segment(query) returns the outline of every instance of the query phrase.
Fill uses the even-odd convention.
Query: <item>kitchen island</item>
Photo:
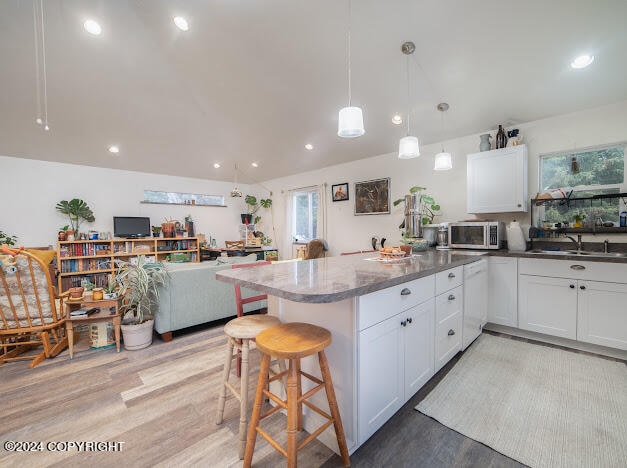
[[[326,350],[350,453],[362,444],[390,417],[449,359],[461,349],[462,289],[463,265],[479,260],[486,253],[429,250],[403,259],[379,261],[376,252],[277,264],[248,269],[222,270],[215,275],[218,279],[267,293],[269,313],[277,316],[284,322],[305,322],[323,326],[332,332],[333,342]],[[304,426],[310,433],[322,423],[320,416],[304,408]],[[327,428],[318,438],[338,453],[333,431]],[[319,376],[316,362],[312,358],[302,362],[303,370]],[[326,407],[324,395],[317,395],[316,404]],[[311,388],[303,381],[303,393]],[[439,306],[438,297],[445,301]]]

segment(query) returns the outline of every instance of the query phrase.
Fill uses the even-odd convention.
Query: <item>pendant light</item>
[[[45,30],[44,25],[44,11],[43,0],[33,0],[33,13],[34,35],[35,57],[36,81],[37,116],[35,120],[38,125],[43,125],[44,131],[49,131],[48,118],[47,81],[46,58]],[[42,102],[43,104],[43,116],[42,113]],[[42,59],[40,64],[40,54]]]
[[[410,114],[411,110],[410,89],[409,64],[409,57],[415,50],[415,44],[412,42],[404,42],[401,47],[402,52],[407,56],[406,64],[407,88],[407,93],[408,109],[406,117],[407,125],[407,135],[399,140],[399,153],[398,155],[399,159],[408,159],[420,156],[419,143],[418,138],[414,136],[410,136]]]
[[[452,158],[450,152],[445,152],[442,143],[442,151],[435,156],[434,170],[439,171],[449,170],[452,169]],[[442,139],[444,136],[444,113],[449,109],[449,105],[446,103],[441,103],[436,107],[442,114]]]
[[[242,191],[238,188],[237,179],[237,173],[238,167],[237,169],[237,164],[235,164],[234,183],[234,189],[230,191],[230,196],[233,198],[241,198],[243,195]]]
[[[338,136],[345,138],[353,138],[361,136],[365,133],[363,121],[363,114],[361,108],[352,106],[351,99],[351,1],[349,0],[349,19],[347,39],[348,77],[348,106],[343,108],[339,111],[338,124]]]

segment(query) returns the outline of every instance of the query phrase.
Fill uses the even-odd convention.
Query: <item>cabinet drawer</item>
[[[458,287],[437,296],[436,297],[436,323],[440,323],[446,320],[447,318],[456,314],[461,314],[463,310],[464,297],[463,296],[463,286],[458,286]]]
[[[593,280],[616,283],[627,283],[627,263],[611,263],[574,260],[534,259],[524,258],[520,258],[518,264],[519,274],[535,275],[560,278],[567,278]]]
[[[438,295],[444,293],[444,292],[461,285],[463,280],[463,266],[459,266],[454,268],[437,273],[435,275],[436,290],[435,294]]]
[[[433,297],[434,293],[435,283],[434,275],[422,278],[378,291],[359,297],[359,308],[358,329],[362,330],[382,321],[390,317],[419,304]]]
[[[435,372],[442,368],[457,352],[461,350],[462,340],[462,314],[458,312],[440,321],[436,321],[435,342]]]

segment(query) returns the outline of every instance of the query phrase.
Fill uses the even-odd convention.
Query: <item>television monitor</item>
[[[114,232],[114,237],[131,238],[149,237],[151,234],[150,218],[146,217],[123,217],[113,216]]]

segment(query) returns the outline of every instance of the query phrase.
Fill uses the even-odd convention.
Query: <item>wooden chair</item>
[[[34,367],[45,359],[56,355],[69,345],[65,332],[65,317],[63,311],[63,300],[69,293],[57,297],[47,265],[31,254],[20,249],[11,249],[4,245],[0,256],[2,263],[0,267],[0,346],[2,350],[0,357],[0,365],[6,361],[31,359],[30,369]],[[44,349],[39,354],[23,356],[22,353],[42,344]],[[60,299],[60,310],[57,310],[56,299]]]
[[[243,240],[239,240],[237,241],[225,241],[225,245],[226,249],[231,250],[241,250],[245,249],[245,244]]]
[[[320,258],[324,256],[325,247],[323,241],[318,239],[314,239],[307,244],[305,260],[314,259]]]

